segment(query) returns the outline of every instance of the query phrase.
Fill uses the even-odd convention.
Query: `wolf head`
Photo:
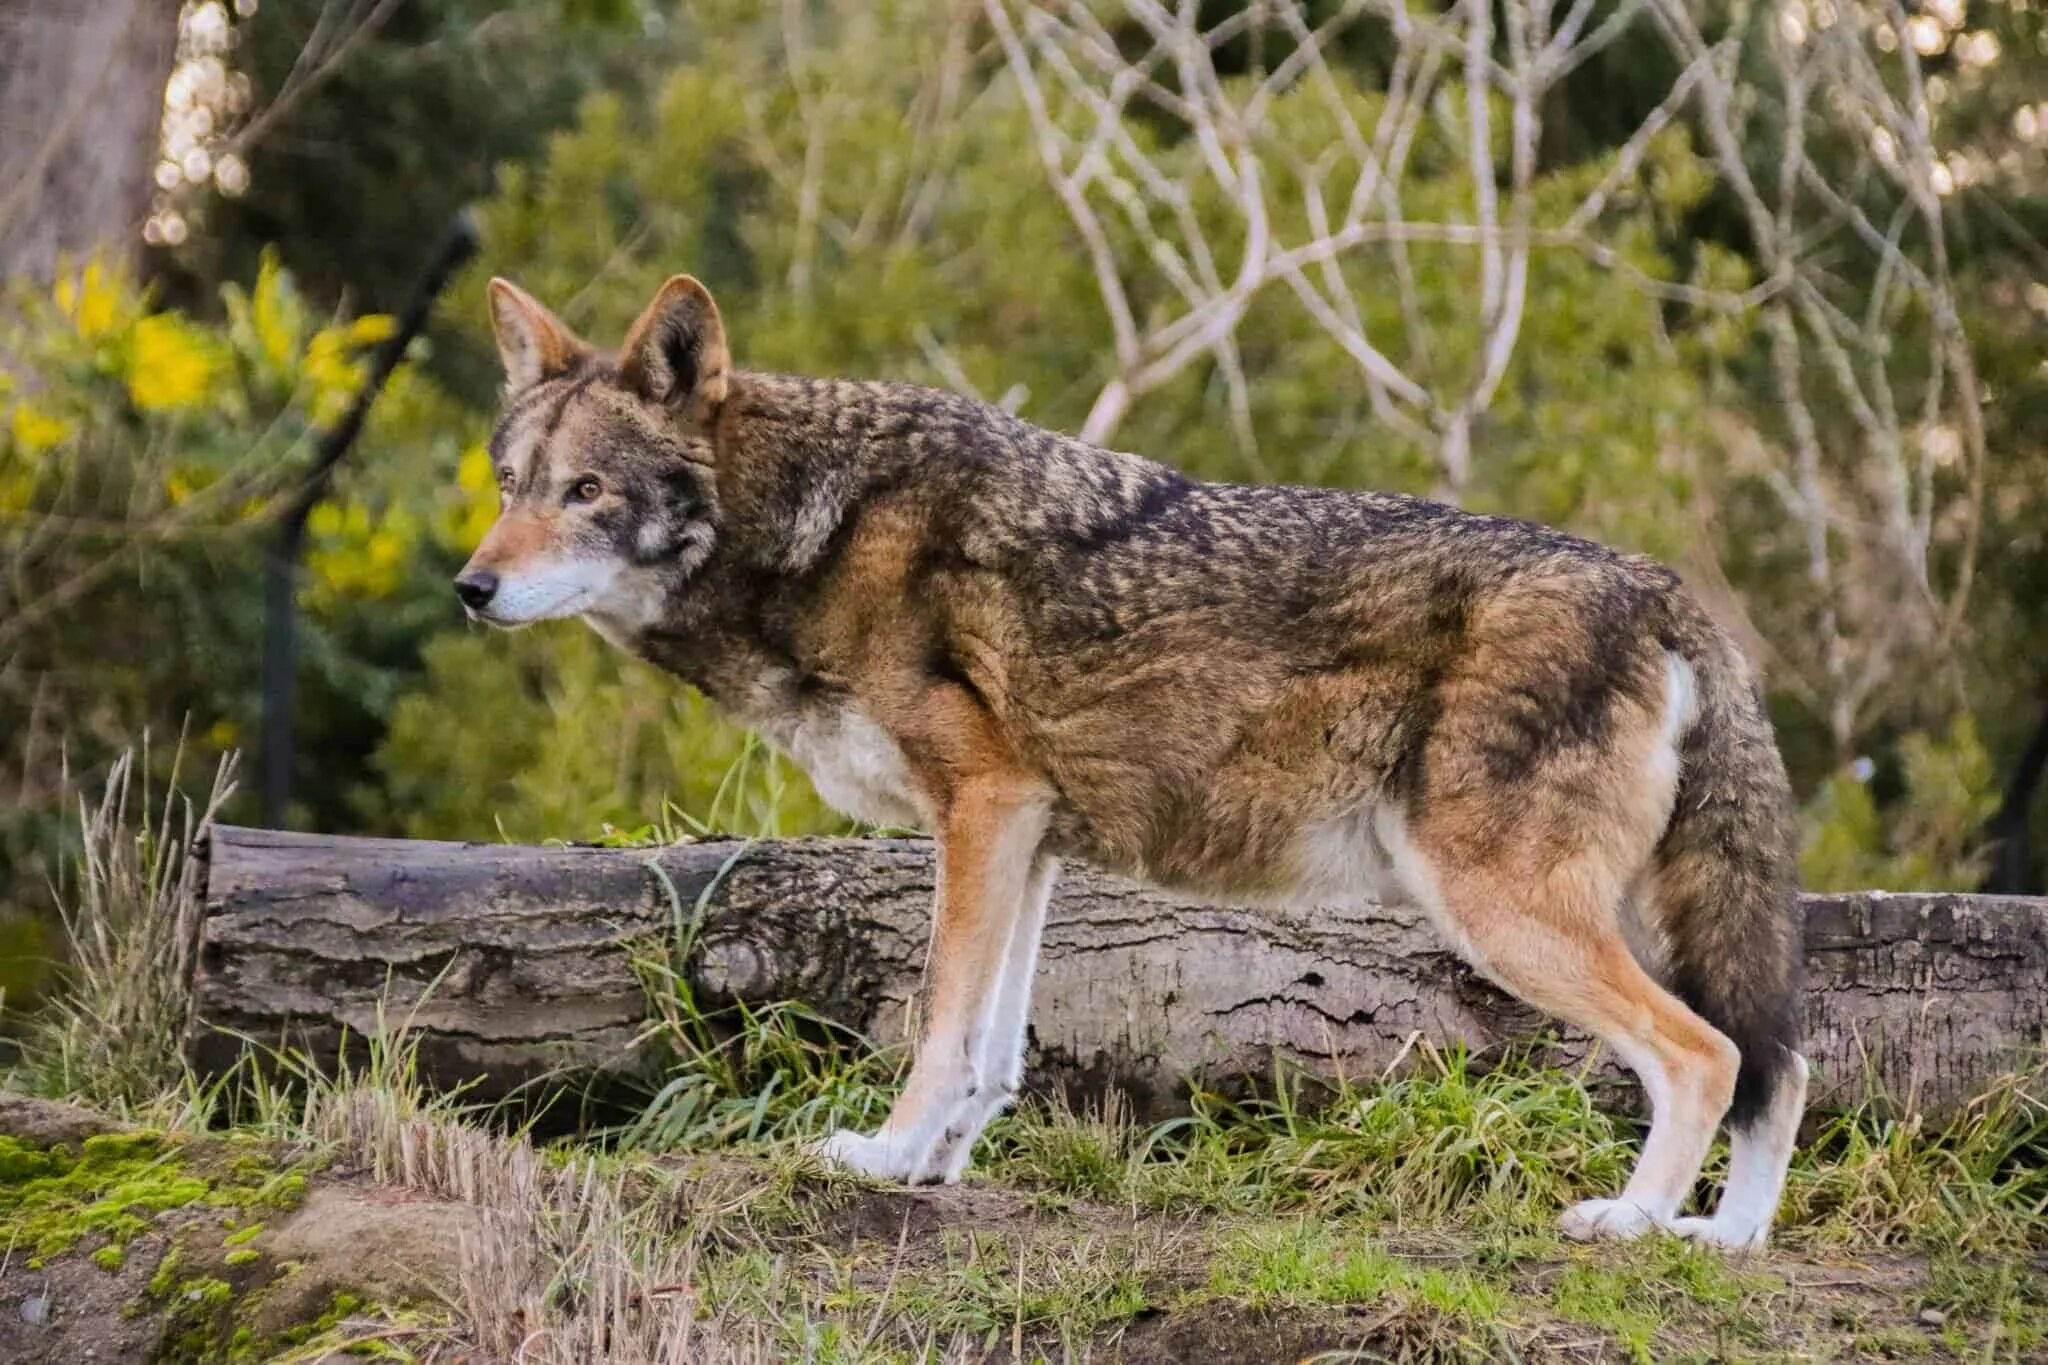
[[[701,567],[716,544],[719,520],[711,433],[730,386],[730,358],[719,313],[707,289],[692,277],[671,277],[633,326],[614,357],[586,345],[540,303],[501,278],[490,282],[493,327],[507,376],[503,411],[489,446],[501,497],[500,515],[455,581],[456,592],[472,617],[504,628],[573,615],[629,632],[653,621],[667,597]]]

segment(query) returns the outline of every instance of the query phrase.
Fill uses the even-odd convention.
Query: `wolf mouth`
[[[566,618],[577,615],[597,597],[596,590],[585,584],[565,589],[532,611],[515,616],[501,615],[491,604],[481,609],[467,609],[471,618],[498,629],[516,629],[545,620]]]

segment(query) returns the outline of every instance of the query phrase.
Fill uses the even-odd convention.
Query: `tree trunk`
[[[676,924],[697,921],[689,978],[713,1002],[796,999],[883,1040],[899,1039],[923,961],[933,877],[930,844],[912,840],[717,841],[650,850],[502,846],[328,837],[221,827],[212,832],[194,1044],[203,1065],[222,1066],[240,1044],[222,1028],[332,1056],[343,1030],[362,1036],[384,1021],[412,1020],[422,1039],[421,1065],[441,1085],[483,1076],[485,1094],[500,1094],[553,1068],[629,1072],[648,1063],[632,1046],[647,1017],[632,955],[664,951]],[[1399,905],[1284,914],[1197,904],[1083,869],[1069,868],[1053,905],[1032,1014],[1033,1081],[1088,1092],[1118,1086],[1147,1114],[1170,1110],[1193,1080],[1224,1087],[1286,1059],[1325,1075],[1373,1076],[1400,1057],[1414,1035],[1481,1048],[1540,1040],[1553,1061],[1580,1062],[1590,1047],[1478,979],[1441,945],[1421,913]],[[1808,1040],[1819,1104],[1853,1102],[1873,1092],[1939,1114],[2026,1061],[2048,1025],[2048,902],[2009,897],[1864,893],[1806,897]]]
[[[140,250],[140,228],[148,212],[165,92],[177,48],[179,0],[7,0],[0,8],[0,278],[52,279],[61,253],[83,256],[99,248],[128,261]]]

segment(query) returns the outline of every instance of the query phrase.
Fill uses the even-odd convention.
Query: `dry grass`
[[[193,856],[194,841],[234,790],[234,757],[221,760],[204,800],[195,803],[177,787],[177,766],[160,802],[148,791],[146,751],[140,766],[133,750],[114,762],[97,805],[79,799],[83,849],[73,895],[59,900],[69,959],[57,999],[32,1020],[23,1044],[23,1060],[40,1092],[90,1097],[94,1104],[126,1116],[156,1104],[184,1076],[183,1046],[191,1021],[190,983],[198,945],[202,869]]]
[[[402,1037],[391,1041],[391,1063],[307,1093],[301,1132],[346,1164],[366,1169],[376,1180],[470,1203],[484,1214],[482,1234],[464,1238],[456,1310],[462,1344],[493,1358],[553,1365],[603,1360],[628,1365],[731,1357],[713,1322],[700,1319],[696,1272],[698,1244],[693,1230],[664,1217],[656,1204],[630,1195],[620,1165],[586,1154],[550,1163],[523,1138],[491,1132],[422,1093],[412,1075],[410,1050]]]
[[[190,842],[232,787],[225,764],[204,801],[137,799],[133,765],[122,762],[96,806],[80,806],[86,853],[64,918],[74,957],[64,994],[36,1025],[15,1083],[170,1127],[238,1126],[311,1148],[374,1179],[474,1205],[482,1230],[464,1241],[454,1298],[434,1324],[356,1323],[322,1340],[426,1359],[479,1358],[527,1362],[961,1359],[998,1351],[1063,1359],[1113,1355],[1148,1316],[1254,1314],[1337,1314],[1373,1302],[1374,1349],[1405,1359],[1486,1358],[1497,1348],[1573,1359],[1662,1358],[1726,1340],[1845,1360],[1896,1348],[1956,1359],[2022,1360],[2048,1347],[2048,1306],[2034,1261],[2048,1252],[2048,1119],[2041,1074],[2009,1077],[1939,1130],[1874,1109],[1831,1118],[1796,1162],[1778,1243],[1808,1256],[1906,1266],[1872,1303],[1821,1309],[1778,1281],[1722,1278],[1716,1262],[1676,1246],[1612,1255],[1560,1246],[1551,1225],[1561,1202],[1617,1184],[1637,1134],[1594,1104],[1578,1076],[1507,1066],[1481,1072],[1461,1054],[1420,1049],[1404,1075],[1330,1089],[1287,1078],[1251,1102],[1197,1094],[1187,1116],[1146,1125],[1115,1104],[1082,1114],[1041,1102],[999,1122],[952,1220],[914,1238],[845,1233],[847,1203],[913,1199],[817,1172],[797,1140],[883,1112],[902,1058],[824,1029],[795,1005],[714,1019],[698,1004],[682,966],[696,914],[676,904],[674,945],[641,963],[656,1027],[672,1046],[671,1076],[636,1122],[549,1150],[420,1083],[404,1020],[376,1031],[352,1068],[326,1073],[288,1054],[202,1085],[181,1056],[199,895]],[[1793,1325],[1759,1337],[1759,1311]],[[1939,1330],[1920,1326],[1923,1307],[1945,1316]]]

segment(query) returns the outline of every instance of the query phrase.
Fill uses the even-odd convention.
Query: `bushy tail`
[[[1732,643],[1708,626],[1686,652],[1695,671],[1697,718],[1681,740],[1681,773],[1671,822],[1655,853],[1652,870],[1654,906],[1669,946],[1669,986],[1689,1007],[1731,1039],[1740,1051],[1739,1072],[1727,1120],[1732,1132],[1750,1127],[1764,1115],[1784,1078],[1798,1063],[1803,952],[1796,902],[1794,829],[1789,785],[1752,673]]]

